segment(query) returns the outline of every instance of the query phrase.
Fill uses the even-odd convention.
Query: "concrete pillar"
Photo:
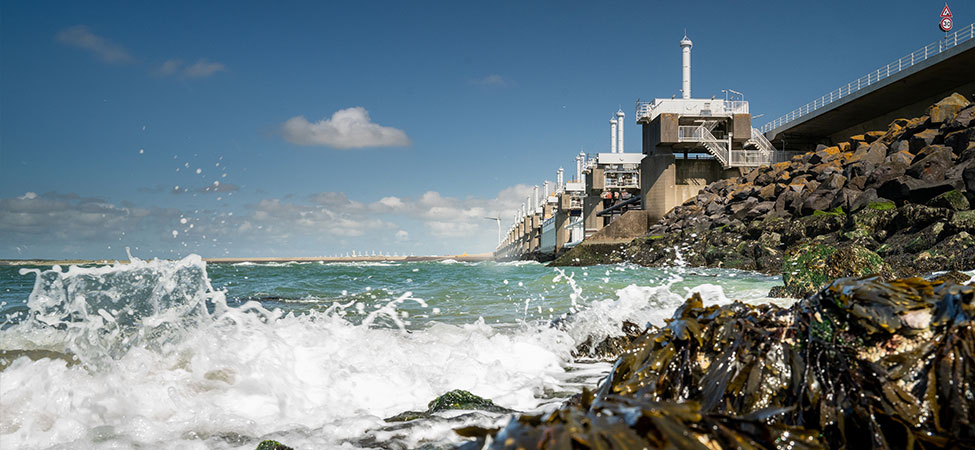
[[[569,234],[565,227],[568,223],[569,215],[569,210],[560,207],[556,209],[555,214],[556,242],[556,256],[561,252],[564,245],[568,242]],[[565,203],[560,199],[559,206]],[[566,197],[569,195],[563,192],[562,196]]]
[[[603,209],[603,199],[597,195],[589,195],[584,198],[583,215],[584,219],[585,235],[588,236],[600,230],[603,226],[604,219],[596,214]]]
[[[641,163],[641,193],[643,197],[644,208],[647,212],[650,223],[660,220],[671,209],[677,205],[675,200],[676,182],[676,175],[675,158],[668,147],[658,146],[654,154],[644,157]]]

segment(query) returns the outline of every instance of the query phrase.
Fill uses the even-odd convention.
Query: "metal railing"
[[[729,157],[728,153],[731,143],[720,140],[713,135],[706,125],[688,126],[678,126],[678,142],[698,142],[703,144],[725,167],[729,167]]]
[[[774,146],[771,143],[761,131],[753,127],[751,130],[751,136],[750,140],[756,144],[761,150],[768,152],[774,152],[775,150]]]
[[[651,120],[661,113],[675,113],[685,115],[708,117],[706,116],[727,116],[735,114],[747,114],[749,110],[748,101],[735,101],[716,99],[656,99],[651,102],[637,102],[635,114],[637,123],[642,119]],[[698,108],[687,109],[689,104],[698,106]]]
[[[942,53],[975,37],[975,22],[949,35],[891,63],[877,69],[858,79],[792,111],[785,115],[763,125],[760,129],[763,134],[798,119],[810,113],[902,71]]]

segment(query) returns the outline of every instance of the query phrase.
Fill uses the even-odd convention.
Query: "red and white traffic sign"
[[[942,19],[943,18],[949,18],[953,17],[951,12],[947,4],[946,4],[941,14]]]
[[[953,21],[952,21],[951,17],[943,17],[940,23],[940,29],[945,32],[947,32],[951,30],[953,25]]]

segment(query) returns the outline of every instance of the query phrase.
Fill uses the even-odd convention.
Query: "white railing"
[[[735,114],[747,114],[749,110],[748,101],[733,101],[717,99],[656,99],[651,102],[637,102],[635,115],[637,123],[642,119],[650,120],[663,113],[672,113],[684,115],[705,117],[714,116],[722,116],[726,117]]]
[[[785,115],[763,125],[760,129],[764,134],[771,131],[856,92],[924,61],[975,37],[975,23],[962,29],[903,57],[821,97],[796,109]]]
[[[708,126],[713,124],[707,124],[696,126],[678,126],[678,142],[698,142],[703,144],[725,167],[729,167],[729,157],[728,152],[730,148],[730,142],[726,142],[718,139],[708,130]]]
[[[754,142],[759,149],[768,152],[774,152],[775,148],[762,132],[756,128],[753,127],[751,130],[751,136],[750,141]]]
[[[771,153],[761,150],[730,150],[729,157],[730,162],[727,167],[755,167],[763,165],[769,165],[772,158]]]

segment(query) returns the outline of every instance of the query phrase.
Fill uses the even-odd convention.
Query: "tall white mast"
[[[617,121],[615,117],[610,120],[611,130],[611,153],[617,153],[617,146],[618,142],[617,133]]]
[[[616,120],[618,124],[618,153],[624,153],[624,119],[625,115],[620,107],[616,115]]]
[[[691,53],[692,41],[687,38],[686,34],[680,42],[680,46],[682,50],[682,98],[687,99],[691,99]]]

